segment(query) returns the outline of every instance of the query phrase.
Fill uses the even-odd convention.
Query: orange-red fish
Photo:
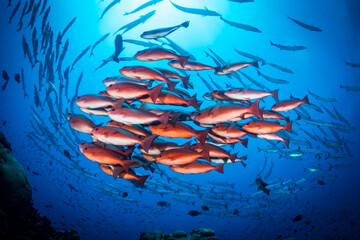
[[[263,111],[263,115],[262,113],[264,119],[279,119],[284,120],[288,122],[289,120],[288,118],[284,116],[277,112],[271,111]]]
[[[284,142],[284,143],[288,148],[289,146],[289,144],[290,140],[282,138],[282,137],[275,133],[269,133],[267,134],[258,134],[255,136],[262,139],[271,140],[280,141]]]
[[[205,144],[205,146],[200,144],[193,144],[195,145],[191,145],[190,148],[191,149],[197,152],[201,152],[204,148],[206,145],[209,149],[209,154],[211,158],[215,158],[230,159],[233,163],[237,157],[237,154],[229,154],[228,152],[221,148],[217,146],[210,144]]]
[[[170,138],[184,138],[188,139],[194,137],[198,139],[201,144],[204,144],[205,142],[208,131],[206,130],[198,131],[194,129],[190,126],[180,122],[174,121],[169,121],[167,125],[166,126],[162,124],[154,124],[149,126],[150,131],[155,134],[163,137]]]
[[[225,91],[224,95],[232,99],[245,101],[243,100],[253,100],[267,97],[268,96],[272,96],[277,102],[278,100],[278,89],[271,92],[262,91],[249,89],[241,88],[235,88],[237,89],[233,89]]]
[[[150,155],[158,155],[162,152],[175,149],[188,149],[189,147],[189,143],[186,143],[180,146],[172,142],[158,141],[154,141],[151,145],[149,149],[146,153]],[[140,146],[137,148],[143,153],[145,153],[145,149]]]
[[[144,96],[149,96],[154,103],[155,101],[161,92],[163,85],[158,85],[151,89],[148,89],[147,87],[135,84],[129,83],[119,83],[121,84],[110,85],[110,86],[106,88],[106,92],[113,98],[118,99],[125,99],[140,98]]]
[[[135,174],[136,173],[132,170],[131,170],[128,172],[127,172],[122,169],[116,169],[121,167],[117,166],[114,166],[110,165],[100,164],[99,166],[102,171],[107,174],[114,177],[115,178],[122,178],[128,180],[137,180],[142,187],[143,187],[145,182],[150,175],[139,176]]]
[[[285,130],[289,132],[292,132],[292,122],[290,122],[285,125],[279,125],[281,124],[276,122],[258,121],[252,121],[243,125],[242,127],[245,131],[256,134],[264,134],[273,133],[277,132],[281,130]]]
[[[123,76],[140,80],[156,80],[161,81],[167,83],[168,86],[170,90],[173,90],[178,83],[179,82],[175,82],[171,81],[163,75],[157,71],[143,66],[132,66],[130,67],[128,66],[121,69],[120,68],[120,72]]]
[[[108,116],[108,112],[103,108],[96,109],[80,108],[82,107],[78,108],[83,112],[88,114],[91,115],[104,116]]]
[[[181,65],[181,67],[185,65],[189,58],[189,56],[181,56],[177,54],[173,51],[162,48],[151,48],[144,50],[140,51],[135,54],[135,58],[141,61],[151,61],[168,60],[177,59]]]
[[[219,171],[217,172],[223,173],[223,170],[224,164],[220,164],[216,166],[211,165],[210,163],[197,161],[195,162],[193,162],[183,165],[170,166],[169,168],[174,171],[179,173],[188,174],[194,174],[210,172],[212,170]]]
[[[144,81],[140,81],[132,79],[124,78],[112,77],[108,77],[101,82],[107,87],[114,84],[123,83],[130,83],[139,85],[143,86],[148,87],[148,88],[152,86],[153,81],[146,82]]]
[[[115,120],[111,120],[107,122],[107,125],[110,127],[115,127],[124,129],[131,132],[136,135],[139,136],[146,137],[151,135],[152,134],[140,126],[130,125],[128,125],[114,121]]]
[[[96,126],[91,120],[86,117],[82,115],[76,114],[69,114],[71,113],[67,114],[67,118],[69,121],[69,123],[70,127],[77,131],[84,132],[82,133],[90,134],[91,132]]]
[[[168,119],[169,121],[170,112],[166,112],[162,115],[158,116],[149,112],[139,109],[122,108],[118,108],[116,109],[112,109],[108,111],[108,115],[111,119],[128,125],[137,124],[150,124],[150,123],[158,121],[165,125],[167,125]]]
[[[237,138],[246,136],[247,132],[246,132],[236,125],[232,125],[220,124],[212,128],[212,132],[213,132],[219,136],[226,138]]]
[[[288,100],[282,101],[274,105],[271,109],[273,111],[279,112],[284,111],[288,112],[289,111],[299,106],[304,103],[310,104],[307,96],[306,96],[301,100]]]
[[[199,105],[196,98],[196,94],[189,99],[181,97],[174,93],[166,91],[163,90],[158,97],[155,102],[155,104],[163,105],[167,105],[184,106],[184,107],[191,106],[195,108],[195,109],[199,109]],[[150,97],[145,97],[138,100],[147,103],[153,103]]]
[[[100,163],[114,165],[120,164],[124,169],[127,172],[129,172],[129,166],[132,162],[133,161],[125,160],[121,159],[119,154],[111,150],[106,149],[94,144],[88,143],[80,143],[79,146],[80,150],[84,155],[87,158],[93,161]]]
[[[158,136],[154,135],[151,135],[147,137],[141,139],[139,138],[131,132],[124,129],[104,126],[105,127],[100,127],[93,129],[92,134],[93,137],[104,143],[106,143],[114,145],[119,145],[132,146],[136,144],[140,144],[147,152],[149,148],[154,139]]]
[[[233,119],[238,119],[236,118],[243,119],[244,115],[250,113],[259,118],[262,118],[261,113],[259,109],[259,100],[255,101],[257,102],[252,103],[249,107],[245,107],[241,105],[236,104],[218,105],[202,110],[200,113],[193,113],[190,117],[194,120],[200,123],[205,124],[214,124],[226,122]]]
[[[210,162],[209,149],[210,148],[206,147],[200,152],[197,152],[193,150],[189,149],[174,149],[163,152],[156,156],[156,162],[161,164],[168,165],[181,165],[196,161],[197,159],[201,158],[205,159]]]
[[[76,104],[81,108],[95,109],[99,108],[114,107],[121,107],[123,103],[123,101],[121,100],[114,100],[110,98],[101,95],[93,94],[88,94],[90,95],[86,95],[78,97],[75,101]]]
[[[231,144],[240,143],[245,147],[247,148],[248,143],[248,139],[231,138],[225,138],[217,135],[210,132],[209,131],[208,136],[214,140],[219,143],[226,144]]]

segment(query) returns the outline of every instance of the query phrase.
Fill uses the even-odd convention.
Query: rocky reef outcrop
[[[33,206],[32,201],[32,196],[31,185],[25,171],[19,162],[13,156],[11,147],[2,133],[0,133],[0,239],[64,239],[71,240],[80,239],[75,231],[57,231],[52,227],[49,219],[45,216],[41,216]]]
[[[219,240],[216,236],[215,238],[215,233],[212,229],[208,228],[198,228],[200,229],[195,229],[190,232],[190,235],[183,231],[176,231],[172,233],[168,234],[169,233],[162,233],[161,231],[145,232],[141,232],[139,240]]]

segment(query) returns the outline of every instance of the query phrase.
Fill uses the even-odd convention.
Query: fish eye
[[[161,155],[160,153],[159,157],[163,156]]]
[[[98,129],[99,128],[95,128],[96,132]]]
[[[89,148],[84,148],[84,150],[87,150]]]

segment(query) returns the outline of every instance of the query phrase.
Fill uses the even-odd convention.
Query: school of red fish
[[[215,91],[208,93],[215,104],[202,110],[196,95],[191,96],[184,90],[175,87],[180,83],[172,79],[178,79],[186,88],[189,78],[169,70],[161,69],[154,69],[143,66],[127,66],[120,69],[121,77],[109,77],[102,81],[107,89],[96,94],[90,94],[78,97],[75,102],[83,112],[91,115],[108,116],[111,120],[106,123],[107,126],[97,125],[84,115],[72,114],[67,115],[70,125],[74,130],[91,135],[93,142],[80,143],[79,148],[83,155],[92,161],[99,163],[101,170],[115,178],[122,178],[128,180],[137,180],[142,187],[149,175],[140,176],[135,173],[134,169],[150,165],[154,162],[158,164],[168,165],[170,169],[178,173],[189,174],[205,173],[213,170],[223,173],[224,162],[241,162],[245,168],[246,153],[242,158],[235,154],[230,154],[220,146],[240,143],[246,148],[248,143],[247,136],[269,140],[281,141],[288,147],[290,142],[277,134],[281,129],[292,133],[292,122],[280,113],[289,111],[305,103],[309,103],[307,96],[300,100],[293,100],[278,101],[278,89],[270,92],[241,88],[236,88],[224,91]],[[246,62],[233,64],[225,67],[214,67],[195,62],[189,62],[187,56],[181,56],[172,51],[164,49],[147,49],[138,52],[134,57],[139,61],[152,61],[169,60],[168,65],[173,68],[184,71],[214,71],[218,75],[226,75],[247,67],[259,67],[257,62]],[[190,142],[180,146],[170,141],[158,140],[159,136],[168,139],[182,138],[187,139],[196,138],[198,143],[190,146]],[[271,96],[276,102],[269,111],[259,106],[260,100]],[[133,157],[133,153],[136,146],[141,153],[143,160]],[[167,109],[147,107],[146,103],[158,105],[168,105]],[[182,111],[180,107],[191,107],[196,110],[192,112]],[[190,121],[204,130],[197,130],[185,122]],[[287,124],[280,124],[280,120],[285,120]],[[177,106],[175,111],[168,106]],[[151,86],[155,83],[161,83],[155,86]]]

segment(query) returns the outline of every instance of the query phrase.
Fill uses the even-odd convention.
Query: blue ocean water
[[[21,14],[26,1],[22,0],[12,22],[8,23],[17,1],[11,1],[13,6],[7,7],[8,1],[1,2],[0,26],[3,34],[0,40],[1,58],[1,71],[5,70],[10,76],[9,84],[0,92],[1,102],[0,129],[7,137],[13,148],[14,154],[27,172],[32,185],[34,206],[51,220],[57,229],[75,229],[82,239],[138,239],[141,232],[158,230],[168,232],[206,227],[214,229],[218,239],[359,239],[359,191],[358,174],[359,168],[358,127],[360,95],[358,91],[348,91],[340,86],[359,87],[360,68],[345,63],[360,64],[360,20],[358,16],[360,6],[357,1],[287,1],[281,0],[248,2],[220,0],[194,1],[172,1],[184,7],[215,11],[223,16],[203,16],[187,13],[175,8],[170,1],[165,0],[132,14],[124,15],[148,1],[121,0],[107,11],[103,18],[99,19],[112,0],[96,1],[35,1],[40,7],[35,17],[34,26],[27,27],[34,9],[24,16],[22,29],[17,31]],[[288,133],[290,148],[285,148],[284,144],[257,139],[250,135],[247,149],[238,142],[234,148],[227,146],[222,147],[232,154],[247,155],[246,167],[239,163],[224,165],[224,175],[215,171],[192,175],[173,172],[166,165],[158,165],[171,180],[155,171],[136,169],[136,173],[151,175],[144,188],[138,188],[124,179],[114,179],[100,170],[99,165],[83,156],[78,149],[79,140],[91,143],[90,135],[72,132],[64,115],[71,112],[71,98],[106,90],[101,81],[108,77],[119,76],[119,70],[125,66],[141,65],[171,69],[166,61],[142,62],[138,60],[111,62],[96,70],[114,51],[115,32],[120,28],[154,10],[155,14],[147,20],[122,35],[123,39],[146,41],[171,49],[164,39],[148,41],[139,37],[144,31],[173,26],[190,20],[189,28],[180,28],[167,37],[195,57],[197,62],[215,66],[214,61],[206,55],[211,50],[228,64],[253,61],[234,51],[236,50],[263,58],[266,64],[259,63],[259,70],[251,66],[238,71],[242,84],[237,77],[216,76],[212,70],[198,72],[215,89],[211,79],[223,90],[228,90],[227,83],[233,88],[249,87],[258,90],[257,82],[270,90],[279,89],[279,100],[287,100],[291,96],[301,99],[306,95],[315,107],[303,106],[298,111],[307,117],[298,117],[294,110],[282,113],[293,121],[293,134]],[[42,106],[36,107],[34,86],[39,90],[39,67],[50,61],[45,56],[55,56],[63,51],[68,38],[69,46],[58,73],[59,60],[53,62],[53,78],[49,77],[49,65],[46,74],[41,80],[43,85],[39,97]],[[191,96],[195,94],[202,102],[201,110],[218,103],[201,98],[210,91],[194,71],[187,71],[194,89],[187,89]],[[109,32],[108,37],[94,48],[92,57],[89,51],[77,61],[69,75],[68,98],[65,98],[64,72],[87,46],[94,46],[95,42]],[[132,57],[144,47],[124,41],[124,48],[119,57]],[[269,184],[270,195],[258,190],[254,180],[259,177]],[[42,50],[43,28],[47,22],[53,36]],[[39,45],[37,60],[33,68],[28,59],[35,62],[32,36],[35,28]],[[254,27],[261,32],[248,31],[228,24],[222,19]],[[269,42],[286,46],[305,46],[304,51],[281,50]],[[62,37],[60,48],[56,51],[56,38],[76,16],[75,21]],[[322,32],[312,31],[299,25],[287,17],[321,28]],[[257,71],[276,79],[288,80],[289,84],[275,84],[260,76]],[[276,102],[268,96],[259,105],[267,110]],[[52,8],[43,26],[44,12],[40,13],[44,3]],[[31,57],[24,57],[23,36],[30,47]],[[192,107],[166,106],[162,109],[194,111]],[[322,127],[306,122],[304,118],[322,121],[329,125]],[[90,119],[98,124],[108,121],[108,117],[95,116]],[[276,64],[292,71],[288,73],[273,67],[267,63]],[[188,139],[166,139],[179,144],[187,143]],[[170,202],[170,207],[159,207],[158,201]],[[23,71],[20,84],[16,82],[14,76]],[[191,121],[185,122],[198,130],[203,129]],[[223,182],[226,186],[212,185],[207,181]],[[189,216],[191,210],[202,212],[197,216]],[[74,103],[74,113],[83,114]],[[297,215],[303,215],[303,220],[293,221]],[[81,75],[82,77],[76,96],[76,86]],[[209,211],[201,210],[202,205],[209,207]],[[327,99],[315,98],[310,92]],[[65,156],[65,150],[71,155],[71,159]],[[335,113],[334,107],[345,120]],[[181,193],[192,194],[185,198]],[[251,77],[256,83],[249,81],[247,76]],[[300,158],[288,156],[292,153]],[[24,88],[28,96],[24,98]],[[329,98],[337,100],[329,103]],[[140,155],[137,149],[134,155]],[[124,192],[129,194],[122,198]]]

